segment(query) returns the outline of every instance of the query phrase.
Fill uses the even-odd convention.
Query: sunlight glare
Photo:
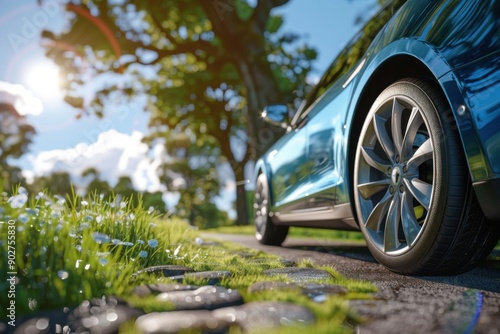
[[[48,61],[41,61],[33,64],[27,68],[24,77],[24,81],[27,88],[32,91],[34,95],[45,101],[52,100],[58,98],[62,98],[62,94],[60,86],[59,75],[59,70],[56,65],[47,60]]]

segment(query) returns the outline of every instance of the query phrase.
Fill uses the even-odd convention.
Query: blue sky
[[[63,102],[63,95],[57,91],[57,67],[44,54],[39,37],[40,31],[45,28],[57,31],[64,29],[65,20],[59,0],[44,0],[44,6],[39,7],[36,0],[20,0],[0,3],[0,43],[2,51],[0,55],[0,97],[5,96],[5,92],[12,95],[23,95],[28,121],[35,126],[37,134],[28,154],[18,161],[12,162],[26,170],[26,175],[40,175],[47,174],[65,165],[67,171],[76,175],[83,169],[93,165],[113,182],[116,177],[127,174],[133,178],[134,184],[143,190],[158,190],[160,186],[153,176],[151,168],[161,160],[165,153],[159,147],[150,152],[140,141],[141,133],[147,131],[147,113],[134,111],[141,105],[126,105],[120,104],[107,113],[105,119],[98,119],[91,115],[76,119],[77,111]],[[368,8],[373,9],[374,0],[291,0],[290,3],[274,10],[285,17],[284,30],[302,34],[307,42],[318,50],[319,56],[314,74],[319,77],[334,57],[354,34],[359,27],[354,26],[356,15],[365,14]]]

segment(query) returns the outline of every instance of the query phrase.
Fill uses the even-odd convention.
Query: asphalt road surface
[[[347,277],[370,281],[380,289],[373,300],[352,301],[351,306],[368,321],[355,330],[359,333],[487,333],[491,334],[500,333],[500,252],[493,253],[487,261],[476,268],[464,274],[452,276],[406,277],[392,272],[377,263],[363,244],[304,239],[288,238],[282,247],[260,245],[252,236],[225,234],[208,234],[204,237],[230,241],[296,261],[306,258],[319,265],[328,265]]]

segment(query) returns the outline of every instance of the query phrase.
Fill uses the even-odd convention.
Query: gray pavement
[[[367,321],[355,330],[360,333],[482,333],[495,334],[500,333],[500,254],[494,252],[487,261],[476,268],[464,274],[451,276],[410,277],[394,273],[377,263],[370,254],[366,246],[362,244],[308,239],[287,239],[282,247],[260,245],[252,236],[209,233],[203,237],[230,241],[295,261],[308,259],[319,265],[328,265],[347,277],[370,281],[380,289],[373,300],[352,301],[351,306]]]

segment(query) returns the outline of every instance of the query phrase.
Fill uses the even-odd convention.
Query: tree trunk
[[[233,172],[235,172],[236,184],[236,203],[237,219],[235,223],[237,225],[245,225],[249,224],[249,212],[247,203],[247,191],[246,193],[244,182],[238,182],[238,180],[244,180],[244,168],[238,168]]]
[[[265,26],[272,8],[285,4],[289,0],[262,0],[258,2],[251,20],[244,21],[239,18],[236,9],[236,1],[232,0],[214,2],[206,1],[200,3],[212,24],[213,31],[220,40],[224,54],[228,54],[232,57],[232,61],[240,74],[244,83],[246,91],[245,97],[247,101],[247,133],[250,141],[250,158],[254,160],[263,154],[283,131],[264,122],[260,116],[261,112],[266,105],[273,103],[284,103],[284,96],[292,92],[281,93],[267,58],[265,32]]]
[[[250,157],[254,160],[263,155],[267,150],[283,133],[284,129],[271,125],[263,120],[260,114],[265,106],[275,103],[284,103],[282,95],[278,88],[277,84],[274,80],[267,62],[250,61],[244,59],[238,63],[238,68],[242,76],[247,92],[248,132],[250,143]]]

